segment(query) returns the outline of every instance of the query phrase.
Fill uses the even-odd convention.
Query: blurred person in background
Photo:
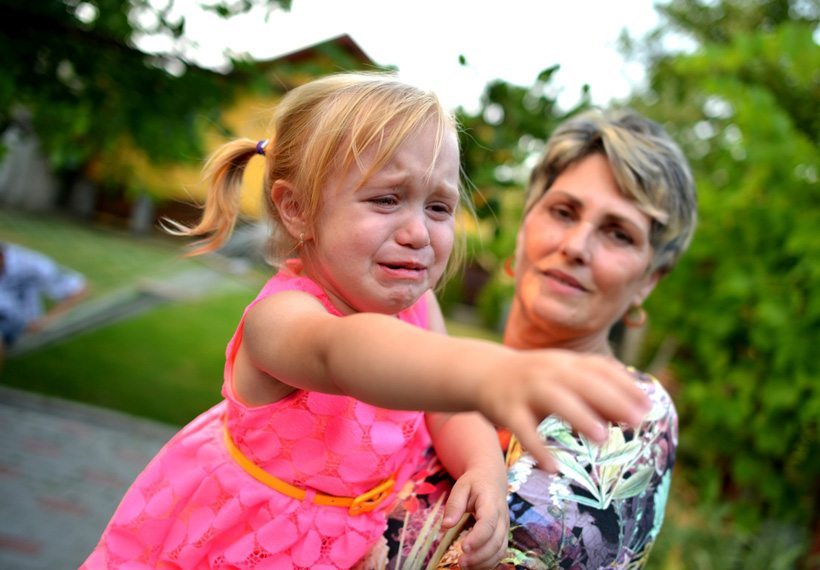
[[[42,330],[79,301],[87,294],[88,287],[86,279],[77,272],[62,266],[46,255],[12,243],[0,242],[0,335],[0,364],[2,362],[6,349],[11,347],[24,335]]]

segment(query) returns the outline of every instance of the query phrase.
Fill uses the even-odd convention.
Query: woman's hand
[[[553,349],[517,352],[495,364],[487,373],[479,386],[479,409],[491,422],[508,428],[515,434],[522,445],[546,471],[556,471],[555,461],[537,434],[537,426],[547,415],[556,414],[573,426],[576,430],[595,442],[603,442],[608,435],[607,422],[620,422],[638,426],[652,405],[622,364],[610,357],[584,354],[566,350]]]
[[[493,469],[485,467],[468,470],[456,480],[445,507],[443,526],[448,529],[456,526],[465,514],[472,513],[476,521],[462,542],[463,555],[459,561],[460,567],[465,570],[494,568],[505,556],[508,541],[509,517],[506,497],[507,483],[504,469]]]

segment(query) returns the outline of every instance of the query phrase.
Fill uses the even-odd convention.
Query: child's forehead
[[[458,192],[458,159],[454,160],[452,168],[440,168],[446,159],[444,153],[436,152],[428,148],[425,152],[420,153],[413,149],[400,147],[390,152],[369,152],[356,156],[348,155],[344,161],[340,161],[327,178],[326,188],[338,191],[359,191],[375,182],[379,185],[401,185],[411,183],[431,184],[438,188],[446,189],[452,187],[454,192]]]
[[[422,172],[424,176],[433,176],[439,166],[458,162],[459,149],[457,133],[453,125],[434,116],[429,116],[419,121],[395,122],[384,125],[379,129],[358,129],[342,137],[328,166],[326,180],[333,186],[342,181],[348,187],[352,184],[365,182],[374,176],[401,178],[403,170],[411,170],[415,173]]]

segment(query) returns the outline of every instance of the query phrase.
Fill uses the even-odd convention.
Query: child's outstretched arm
[[[553,469],[553,460],[537,434],[537,424],[554,412],[592,440],[602,441],[608,433],[603,423],[607,420],[637,425],[649,408],[648,400],[623,367],[613,359],[561,350],[540,350],[518,351],[488,341],[450,337],[425,331],[383,314],[360,313],[341,318],[329,315],[318,300],[305,293],[290,291],[264,298],[247,313],[240,356],[272,383],[283,383],[291,387],[347,395],[375,405],[394,409],[459,412],[480,411],[494,424],[507,427],[545,469]]]

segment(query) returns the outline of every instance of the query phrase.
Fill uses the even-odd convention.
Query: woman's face
[[[650,218],[620,193],[607,160],[602,154],[593,154],[572,165],[562,173],[526,216],[518,235],[516,255],[516,292],[509,324],[513,328],[506,337],[508,341],[521,347],[558,346],[596,352],[610,352],[607,339],[610,327],[633,305],[640,305],[656,284],[659,275],[647,273],[653,252],[649,242]]]

